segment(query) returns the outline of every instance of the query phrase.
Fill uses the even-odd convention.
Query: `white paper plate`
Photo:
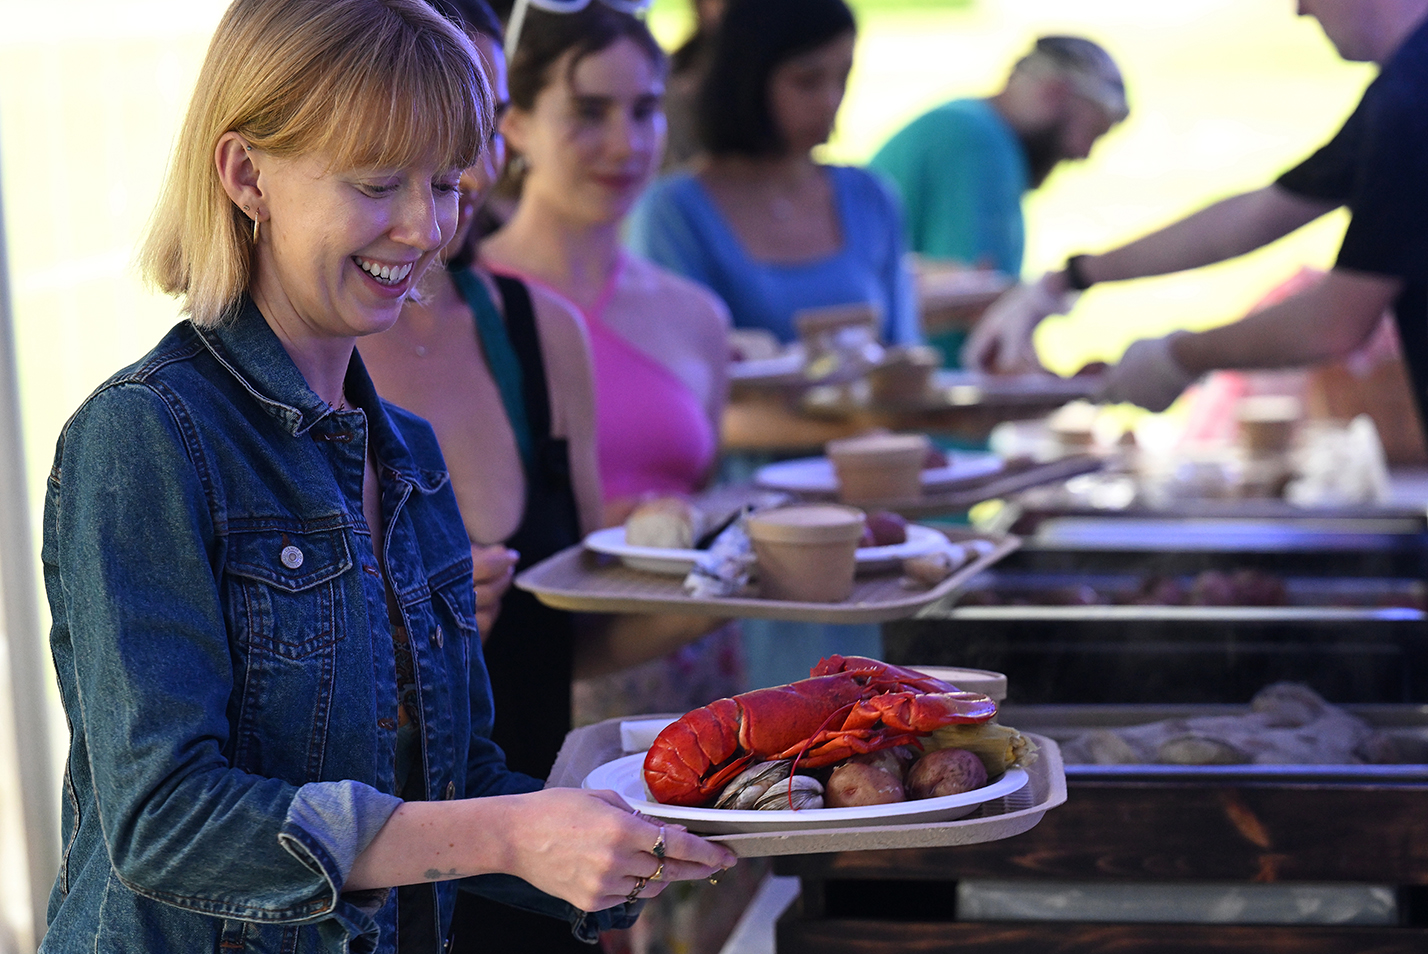
[[[666,575],[687,575],[702,550],[627,546],[623,525],[595,531],[586,537],[584,543],[587,548],[596,552],[618,557],[630,568]],[[908,524],[906,543],[888,546],[859,548],[856,552],[858,572],[869,572],[911,557],[931,552],[946,542],[946,537],[932,528]]]
[[[812,494],[835,494],[839,486],[833,464],[826,457],[811,457],[778,462],[761,467],[755,474],[755,483],[761,487],[795,493]],[[923,469],[922,482],[924,492],[934,492],[945,486],[998,473],[1005,465],[997,454],[968,452],[951,454],[947,466]]]
[[[613,789],[637,812],[685,825],[691,831],[713,834],[755,833],[886,824],[906,824],[954,820],[970,814],[985,802],[1016,792],[1027,784],[1028,776],[1023,769],[1011,769],[995,782],[969,793],[885,805],[801,810],[746,811],[664,805],[650,800],[643,779],[644,752],[613,760],[591,772],[582,784],[585,789]]]
[[[731,362],[727,369],[730,381],[753,382],[764,380],[773,380],[800,376],[805,361],[802,347],[791,347],[772,357],[752,359]]]

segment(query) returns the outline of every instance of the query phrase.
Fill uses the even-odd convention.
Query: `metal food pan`
[[[1398,517],[1331,518],[1327,517],[1193,518],[1089,517],[1052,517],[1016,527],[1025,537],[1022,550],[1005,568],[1047,571],[1189,573],[1230,564],[1302,574],[1428,578],[1428,537],[1422,518]]]
[[[1292,577],[1285,580],[1292,605],[1242,607],[1090,605],[1068,606],[961,606],[986,592],[1063,592],[1068,585],[1131,591],[1138,576],[1016,573],[999,569],[974,579],[968,592],[917,617],[883,626],[884,657],[898,664],[962,666],[1002,672],[1008,676],[1008,700],[1023,703],[1245,703],[1263,686],[1281,679],[1305,683],[1331,702],[1428,702],[1428,622],[1422,609],[1407,605],[1375,605],[1421,600],[1422,583],[1404,578]]]

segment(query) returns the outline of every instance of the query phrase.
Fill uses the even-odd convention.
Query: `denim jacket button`
[[[444,645],[444,634],[441,626],[439,624],[435,626],[434,641],[438,648],[442,648]]]
[[[300,568],[304,560],[304,556],[301,550],[297,547],[292,545],[288,545],[281,550],[280,557],[282,564],[290,569],[295,569]]]
[[[450,800],[454,798],[455,792],[455,788],[454,781],[448,781],[445,790],[444,796],[446,800]]]
[[[383,718],[378,720],[378,726],[384,729],[391,730],[397,728],[397,723],[395,719],[389,718]]]

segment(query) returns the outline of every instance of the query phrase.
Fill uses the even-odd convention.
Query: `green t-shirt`
[[[926,112],[892,137],[872,159],[869,166],[889,180],[902,200],[909,249],[929,257],[953,259],[975,266],[988,265],[1015,277],[1020,274],[1024,249],[1024,223],[1020,201],[1030,185],[1026,157],[1014,132],[985,99],[958,99]]]

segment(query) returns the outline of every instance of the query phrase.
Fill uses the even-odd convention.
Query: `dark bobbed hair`
[[[844,0],[734,0],[727,10],[714,39],[710,63],[698,99],[697,129],[702,146],[714,155],[773,156],[783,152],[785,145],[774,123],[769,107],[768,87],[772,73],[787,60],[827,44],[838,37],[856,30],[855,18]]]
[[[501,21],[492,7],[486,0],[427,0],[434,9],[468,33],[488,37],[501,46],[504,42],[504,30]]]
[[[660,71],[666,70],[666,55],[642,19],[613,9],[600,2],[593,2],[578,12],[554,14],[533,7],[528,10],[515,55],[508,65],[511,101],[514,106],[527,111],[532,109],[539,94],[558,79],[568,80],[580,62],[586,57],[603,51],[622,39],[629,39],[647,55]],[[567,53],[571,54],[563,77],[554,76],[556,64]]]

